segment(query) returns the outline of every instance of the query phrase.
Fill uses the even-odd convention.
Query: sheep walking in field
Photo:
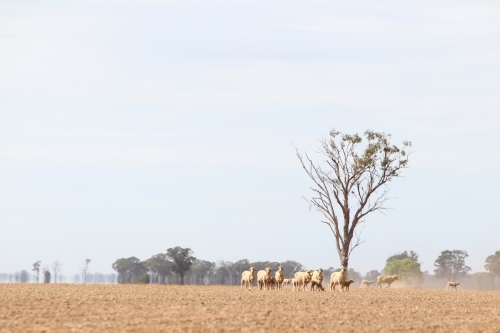
[[[458,282],[448,282],[446,288],[446,290],[449,290],[450,286],[453,291],[453,289],[457,290],[457,286],[461,284]]]
[[[364,286],[365,284],[367,288],[369,288],[371,284],[375,283],[372,281],[366,280],[362,280],[361,283],[360,288]]]
[[[278,270],[275,274],[276,286],[278,290],[280,290],[282,289],[282,285],[284,281],[284,274],[283,267],[279,265]]]
[[[255,269],[254,267],[250,267],[250,269],[251,270],[242,272],[241,287],[242,288],[243,288],[243,284],[245,284],[245,289],[252,289],[255,278]]]
[[[322,268],[317,269],[319,270],[314,271],[311,280],[311,291],[313,291],[317,288],[321,290],[325,290],[324,289],[322,285],[323,277],[323,272]]]
[[[390,286],[394,281],[399,280],[397,275],[391,276],[389,276],[381,275],[377,277],[377,287],[378,285],[381,289],[382,288],[382,284],[384,283],[388,285],[386,288],[390,288]]]
[[[310,270],[306,272],[296,272],[295,275],[294,290],[299,291],[300,291],[300,287],[302,286],[304,291],[305,291],[307,290],[307,286],[311,280],[312,278],[313,272],[314,271]]]
[[[264,270],[260,270],[257,274],[257,280],[259,289],[262,290],[264,287],[264,290],[266,290],[270,288],[271,276],[271,268],[268,267]]]
[[[331,274],[330,283],[330,290],[336,291],[335,290],[335,288],[338,284],[340,287],[340,291],[343,292],[344,290],[345,285],[347,276],[345,268],[341,268],[339,272],[334,272]]]

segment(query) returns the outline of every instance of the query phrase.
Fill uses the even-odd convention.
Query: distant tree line
[[[409,285],[416,285],[420,284],[425,280],[437,280],[454,282],[461,281],[466,281],[472,289],[487,290],[496,289],[496,280],[500,278],[500,251],[496,251],[496,253],[487,257],[485,261],[485,268],[488,272],[478,272],[470,275],[471,268],[465,264],[465,260],[468,256],[467,251],[459,250],[446,250],[442,251],[434,263],[434,275],[421,271],[420,263],[418,261],[418,254],[413,251],[406,251],[390,256],[387,260],[383,272],[388,275],[398,275],[401,281]]]
[[[193,251],[189,248],[183,248],[178,246],[174,248],[170,248],[164,253],[157,254],[146,260],[142,261],[136,257],[122,258],[118,259],[112,264],[112,268],[118,273],[117,283],[144,283],[167,284],[238,285],[241,283],[241,273],[253,266],[258,271],[269,267],[275,272],[280,265],[284,268],[285,278],[293,278],[294,274],[299,271],[305,271],[306,267],[298,262],[290,260],[282,262],[262,261],[258,261],[252,262],[247,259],[242,259],[235,262],[224,261],[212,262],[199,259],[193,256]],[[361,274],[350,268],[349,274],[361,281]],[[334,270],[333,266],[324,270],[325,276],[329,276]]]
[[[292,278],[297,271],[305,271],[306,267],[298,262],[290,260],[284,262],[262,261],[251,262],[247,259],[242,259],[235,262],[224,261],[212,262],[196,258],[190,248],[184,248],[177,246],[143,261],[135,257],[117,259],[111,266],[118,274],[117,283],[185,284],[224,285],[239,285],[241,280],[241,273],[253,266],[258,271],[269,267],[275,272],[280,265],[284,268],[285,278]],[[385,266],[381,271],[371,270],[363,276],[352,268],[348,270],[348,278],[358,283],[363,279],[375,281],[380,274],[398,275],[401,281],[408,285],[417,285],[422,283],[425,278],[443,279],[450,281],[456,281],[469,277],[470,268],[464,263],[468,255],[466,251],[458,250],[444,250],[434,262],[434,276],[422,271],[418,253],[411,251],[406,251],[395,254],[387,258]],[[485,267],[489,272],[473,274],[478,289],[494,289],[496,276],[500,278],[500,250],[487,258]],[[328,280],[331,273],[339,269],[330,268],[324,268],[325,280]]]
[[[27,283],[31,282],[40,283],[60,282],[69,283],[139,283],[170,284],[239,285],[241,280],[241,273],[250,267],[254,267],[257,271],[269,267],[275,272],[280,265],[284,268],[285,278],[293,278],[295,272],[305,271],[306,267],[298,262],[290,260],[282,262],[264,261],[258,261],[252,262],[247,259],[242,259],[235,262],[224,261],[212,262],[196,258],[190,248],[184,248],[177,246],[143,261],[135,257],[117,259],[111,266],[118,274],[89,273],[89,267],[90,260],[86,259],[82,264],[81,273],[70,276],[59,276],[62,265],[59,261],[52,262],[51,269],[46,265],[41,268],[41,261],[33,263],[33,276],[25,269],[12,274],[0,273],[0,282],[15,283]],[[348,278],[358,283],[363,279],[375,281],[380,274],[393,275],[398,275],[400,281],[408,285],[417,285],[434,281],[436,286],[440,288],[441,280],[452,281],[469,281],[469,287],[481,290],[487,290],[496,289],[496,279],[500,281],[500,251],[496,251],[493,255],[488,256],[485,261],[486,272],[478,272],[470,275],[471,268],[464,263],[469,254],[462,250],[444,250],[440,254],[434,263],[434,275],[422,271],[418,253],[411,251],[406,251],[392,255],[387,258],[385,266],[381,271],[371,270],[363,276],[352,268],[348,269]],[[331,273],[338,270],[331,267],[327,268],[323,267],[325,280],[328,281]]]

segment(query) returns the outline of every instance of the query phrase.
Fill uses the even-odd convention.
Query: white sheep
[[[279,265],[278,270],[275,274],[275,278],[276,284],[278,290],[282,289],[282,285],[284,281],[284,274],[283,267]]]
[[[381,283],[382,284],[384,283],[388,285],[386,288],[390,288],[390,286],[394,281],[399,280],[397,275],[391,276],[390,276],[381,275],[377,277],[377,287],[378,285],[381,289],[382,287]]]
[[[458,282],[448,282],[446,288],[447,291],[451,286],[452,291],[453,289],[457,290],[457,286],[461,284]]]
[[[260,270],[257,274],[257,278],[258,286],[261,291],[264,287],[264,291],[265,290],[269,289],[270,285],[271,277],[271,268],[268,267],[264,270]]]
[[[346,269],[345,268],[341,268],[339,272],[334,272],[331,274],[330,283],[330,290],[336,291],[335,290],[335,286],[338,285],[340,286],[340,292],[344,291],[345,284],[347,275],[346,273]]]
[[[323,285],[322,287],[323,276],[323,272],[322,268],[317,269],[319,270],[314,271],[312,276],[311,283],[311,291],[315,290],[316,288],[316,287],[322,290],[324,290]]]
[[[284,279],[282,283],[283,286],[290,286],[292,281],[292,279]]]
[[[301,286],[303,286],[303,290],[306,291],[308,283],[310,282],[312,278],[313,272],[314,271],[310,270],[306,272],[296,272],[295,275],[294,290],[295,290],[299,291]]]
[[[374,282],[369,280],[362,280],[361,283],[360,288],[364,286],[362,285],[366,285],[367,288],[369,288],[371,284],[375,283]]]
[[[245,289],[252,289],[255,278],[255,269],[254,267],[250,267],[250,269],[251,270],[242,272],[241,287],[242,288],[243,288],[243,284],[245,284]]]

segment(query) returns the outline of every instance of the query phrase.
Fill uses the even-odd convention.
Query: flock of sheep
[[[314,271],[310,270],[303,272],[296,272],[293,279],[285,279],[283,267],[279,266],[273,278],[271,268],[267,267],[266,269],[258,271],[255,275],[255,268],[251,266],[249,270],[242,273],[241,288],[245,285],[245,289],[252,289],[256,278],[259,290],[268,290],[274,288],[279,290],[286,286],[292,286],[294,291],[307,290],[309,283],[311,283],[310,291],[325,289],[322,285],[323,279],[323,270],[320,268]],[[348,291],[350,286],[355,281],[351,280],[347,280],[347,271],[342,267],[339,272],[332,272],[330,279],[330,290],[335,291],[336,286],[339,286],[341,292]],[[390,276],[380,275],[377,279],[376,285],[382,288],[382,284],[386,284],[389,289],[391,284],[398,279],[397,275]],[[458,282],[448,282],[446,289],[453,288],[457,291]],[[362,280],[360,288],[364,286],[368,287],[375,282],[367,280]]]

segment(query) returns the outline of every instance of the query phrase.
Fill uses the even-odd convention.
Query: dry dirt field
[[[500,292],[445,291],[410,289],[390,289],[380,290],[373,288],[366,290],[352,288],[349,293],[329,292],[294,292],[289,288],[279,291],[242,290],[238,287],[220,286],[94,285],[59,285],[1,284],[0,289],[0,332],[254,332],[404,332],[500,332]]]

